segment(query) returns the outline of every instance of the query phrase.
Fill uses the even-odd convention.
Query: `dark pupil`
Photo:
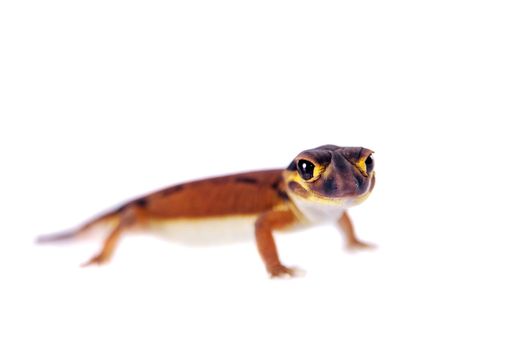
[[[306,180],[310,180],[313,176],[314,168],[315,168],[314,164],[306,160],[300,160],[298,163],[298,169],[302,178]]]
[[[367,173],[370,173],[373,169],[373,160],[372,156],[368,156],[368,157],[365,162],[366,167],[367,169]]]

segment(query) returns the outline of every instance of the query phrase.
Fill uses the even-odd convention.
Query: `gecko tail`
[[[36,238],[35,243],[40,244],[52,243],[72,240],[83,236],[90,231],[91,228],[96,225],[118,217],[119,213],[119,210],[113,211],[98,216],[76,229],[74,229],[62,232],[50,234],[39,236]]]
[[[39,236],[35,239],[35,243],[40,244],[59,242],[73,239],[74,238],[78,235],[78,231],[74,230],[76,231],[69,231]]]

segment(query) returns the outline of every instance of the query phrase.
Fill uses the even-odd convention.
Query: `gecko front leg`
[[[376,248],[374,244],[367,243],[360,240],[356,237],[355,231],[351,220],[348,214],[344,213],[338,221],[338,225],[344,234],[346,242],[346,247],[351,250],[364,249],[371,249]]]
[[[295,215],[290,211],[270,211],[259,216],[255,224],[255,234],[258,251],[265,265],[267,270],[271,277],[291,277],[299,274],[300,270],[284,266],[280,261],[272,232],[275,229],[283,228],[290,225],[296,221]]]

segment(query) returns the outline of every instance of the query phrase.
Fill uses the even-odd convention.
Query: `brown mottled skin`
[[[281,184],[281,178],[282,170],[268,170],[235,175],[231,175],[192,182],[170,188],[157,192],[145,197],[145,202],[142,208],[153,218],[176,218],[180,217],[193,218],[229,215],[244,215],[255,214],[267,211],[278,205],[283,201],[282,194],[278,191]]]
[[[108,213],[101,215],[75,230],[64,234],[39,237],[38,242],[49,242],[83,235],[92,225],[112,220],[116,223],[108,235],[100,252],[83,265],[102,264],[109,260],[123,232],[134,226],[145,226],[150,220],[161,220],[221,218],[236,216],[255,216],[255,236],[258,250],[269,274],[273,277],[295,275],[297,271],[281,264],[273,237],[273,231],[289,228],[298,224],[305,226],[327,221],[334,221],[345,234],[348,246],[352,248],[369,247],[356,238],[352,224],[345,210],[349,206],[359,203],[369,195],[375,185],[375,173],[373,169],[372,151],[361,147],[342,147],[326,145],[300,153],[286,169],[258,171],[225,176],[190,182],[170,187],[133,200]]]

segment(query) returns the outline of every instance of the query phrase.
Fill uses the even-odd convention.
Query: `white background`
[[[326,1],[227,1],[149,2],[104,0],[84,2],[58,1],[3,1],[0,6],[0,284],[0,349],[252,349],[306,348],[319,349],[523,349],[525,345],[524,229],[523,206],[525,175],[523,129],[525,85],[525,14],[519,1]],[[285,167],[299,151],[326,143],[363,146],[376,150],[377,186],[369,201],[351,210],[359,236],[378,245],[377,251],[352,254],[343,250],[341,236],[333,227],[323,227],[276,238],[284,263],[303,267],[308,273],[303,279],[268,280],[253,242],[195,248],[144,235],[126,236],[109,266],[82,270],[77,266],[95,252],[102,241],[56,246],[33,246],[34,236],[71,227],[98,212],[136,195],[193,178],[262,168]]]

